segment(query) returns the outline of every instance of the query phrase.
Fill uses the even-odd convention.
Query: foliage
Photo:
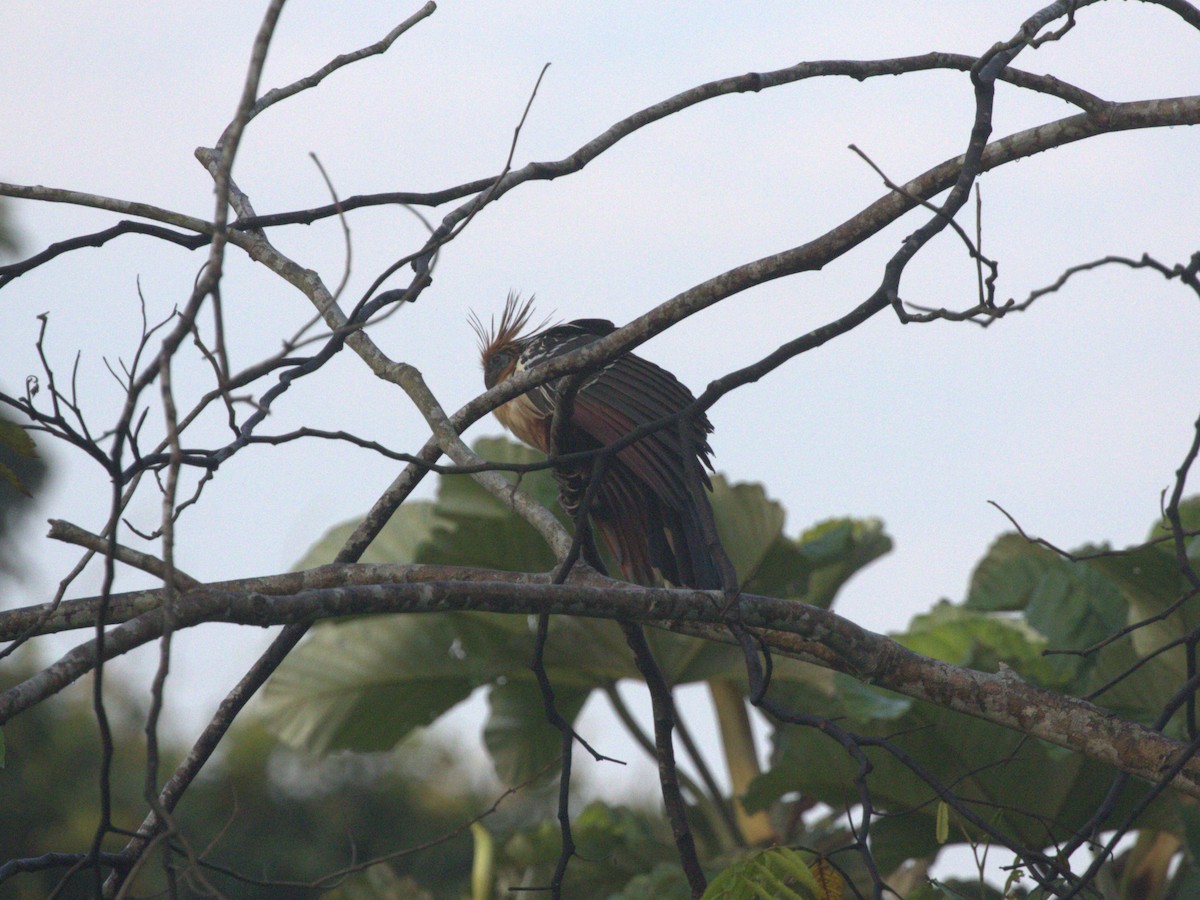
[[[312,752],[387,748],[482,687],[490,699],[484,739],[497,773],[506,783],[517,783],[542,770],[558,751],[559,734],[545,723],[540,696],[526,667],[533,641],[529,622],[499,615],[458,614],[370,618],[322,625],[281,667],[266,694],[266,721],[286,742]],[[1073,562],[1015,535],[1003,535],[980,562],[963,605],[941,602],[894,638],[916,652],[983,671],[1009,670],[1026,680],[1068,693],[1085,694],[1190,627],[1184,616],[1166,619],[1153,633],[1120,643],[1097,655],[1045,656],[1047,647],[1085,647],[1137,617],[1163,609],[1181,592],[1169,542]],[[790,660],[776,660],[771,696],[795,708],[845,723],[861,735],[890,737],[993,825],[1023,845],[1043,847],[1068,837],[1091,815],[1111,785],[1112,771],[1097,762],[1011,731]],[[845,580],[892,545],[877,521],[844,519],[822,523],[794,539],[783,534],[784,512],[758,485],[732,484],[717,476],[712,499],[721,535],[749,590],[828,606]],[[466,478],[442,478],[437,498],[390,525],[366,558],[392,562],[440,562],[538,571],[552,564],[542,543],[524,522]],[[938,829],[939,804],[933,790],[891,754],[872,748],[870,790],[877,809],[890,813],[871,824],[872,849],[881,871],[894,871],[908,860],[933,860],[944,844],[981,841],[976,829],[951,810]],[[747,810],[769,810],[776,819],[799,802],[837,810],[856,806],[857,763],[819,730],[775,726],[770,765],[743,797]],[[545,661],[565,716],[572,718],[595,689],[638,675],[615,628],[609,621],[555,618]],[[677,635],[654,633],[653,648],[673,684],[720,678],[745,685],[738,654]],[[1104,697],[1123,714],[1146,722],[1161,707],[1168,685],[1179,683],[1177,658],[1167,653],[1148,662]],[[508,847],[510,857],[549,867],[557,847],[557,826],[548,819]],[[848,834],[836,817],[809,818],[785,838],[829,851],[845,845]],[[713,882],[737,897],[781,858],[752,856]],[[1180,805],[1167,793],[1141,815],[1139,826],[1178,834],[1184,826]],[[610,873],[630,878],[616,896],[639,896],[671,857],[626,869],[616,863]],[[504,441],[484,440],[476,448],[486,459],[533,462],[537,455]],[[301,563],[306,566],[325,562],[354,522],[335,528]],[[521,486],[552,505],[555,486],[545,471],[522,475]],[[715,832],[700,830],[712,861],[737,850]],[[1144,789],[1126,789],[1111,816],[1118,820],[1132,811]]]
[[[710,883],[704,894],[704,900],[752,900],[763,897],[771,897],[780,900],[826,900],[828,892],[822,890],[801,853],[782,847],[776,847],[769,850],[755,852],[726,869]]]
[[[288,744],[318,753],[338,749],[375,750],[390,747],[419,725],[428,724],[482,686],[488,690],[490,714],[483,733],[497,771],[512,784],[528,778],[558,754],[558,732],[547,725],[529,667],[534,637],[530,622],[510,616],[461,613],[361,618],[324,624],[284,662],[264,692],[265,714],[270,725]],[[794,539],[783,534],[783,511],[758,485],[729,485],[719,476],[714,479],[713,505],[719,528],[738,571],[753,573],[744,586],[751,592],[786,588],[785,596],[828,604],[836,590],[855,572],[892,546],[878,521],[831,520]],[[554,561],[533,529],[469,478],[442,478],[436,503],[426,504],[390,524],[364,556],[364,561],[454,563],[523,571],[547,570]],[[553,624],[545,662],[565,714],[575,715],[592,691],[621,679],[640,678],[617,626],[613,622],[557,617]],[[649,638],[663,672],[673,684],[742,676],[741,654],[728,647],[663,632]],[[477,452],[494,461],[526,463],[538,461],[538,454],[507,441],[487,438],[476,445]],[[334,528],[299,564],[304,567],[327,563],[355,522]],[[523,474],[521,487],[554,508],[557,488],[547,471]],[[828,675],[804,664],[781,660],[774,678],[826,684]]]
[[[33,492],[38,489],[45,477],[46,469],[44,462],[39,458],[36,446],[31,436],[20,424],[0,414],[0,574],[12,573],[14,561],[8,538],[14,527],[18,517],[28,511]]]
[[[13,255],[20,249],[20,243],[19,236],[11,221],[10,208],[8,203],[0,199],[0,259],[4,259],[6,256]]]
[[[404,743],[397,754],[363,756],[343,754],[319,760],[289,751],[251,720],[237,727],[211,771],[190,790],[176,817],[194,852],[204,855],[203,877],[225,897],[297,900],[314,896],[314,889],[302,886],[359,861],[451,836],[430,851],[410,853],[342,881],[326,896],[348,898],[417,897],[423,889],[438,897],[466,896],[474,850],[465,823],[490,807],[499,794],[463,768],[465,762],[453,750],[418,737]],[[40,705],[5,726],[11,748],[6,768],[0,769],[0,850],[9,858],[28,856],[45,846],[88,846],[96,826],[99,798],[96,783],[99,744],[89,696],[73,689],[54,703]],[[145,713],[120,699],[134,694],[131,686],[110,680],[108,709],[118,756],[113,769],[118,797],[139,798],[140,733]],[[499,844],[512,840],[550,801],[536,790],[506,799],[484,822]],[[63,872],[27,873],[11,883],[17,900],[47,897]],[[161,865],[146,865],[135,895],[144,896],[161,889]],[[74,876],[61,898],[93,897],[90,874]],[[133,829],[141,818],[135,803],[116,806],[113,821]],[[6,668],[6,678],[19,679],[38,670],[27,657]],[[167,736],[162,752],[164,768],[174,765],[185,751]],[[184,876],[187,896],[207,894],[194,874]],[[502,873],[509,879],[517,869],[501,855]],[[104,849],[118,851],[125,841],[112,835]],[[448,777],[429,778],[431,770]]]
[[[429,779],[429,770],[454,770],[457,757],[424,741],[421,730],[479,687],[489,696],[483,739],[501,782],[518,785],[551,768],[560,738],[545,722],[540,696],[524,666],[532,647],[529,622],[497,614],[372,617],[321,625],[280,670],[267,694],[263,720],[295,750],[283,750],[255,724],[239,728],[218,770],[196,786],[178,814],[187,834],[216,837],[205,861],[229,871],[259,877],[261,858],[274,861],[267,880],[310,883],[351,862],[453,833],[435,852],[416,853],[356,875],[336,890],[343,897],[466,893],[472,870],[497,888],[545,884],[557,858],[559,838],[550,787],[538,779],[470,832],[463,827],[493,796],[470,778]],[[1006,666],[1022,678],[1077,695],[1094,690],[1190,627],[1186,614],[1166,618],[1152,630],[1092,654],[1044,656],[1047,647],[1086,647],[1135,619],[1166,609],[1182,590],[1173,541],[1161,541],[1122,552],[1090,547],[1076,563],[1016,535],[1002,535],[978,564],[964,604],[939,603],[895,638],[917,652],[984,671]],[[792,661],[777,660],[771,695],[795,708],[841,721],[863,735],[889,736],[1014,840],[1040,847],[1065,837],[1095,810],[1112,778],[1098,763],[995,726]],[[10,858],[28,853],[29,842],[86,846],[97,814],[91,803],[96,743],[88,700],[78,695],[55,707],[39,707],[7,726],[12,755],[0,778],[0,831]],[[713,506],[751,592],[779,587],[796,599],[831,603],[840,584],[891,546],[878,522],[835,519],[792,539],[783,533],[784,511],[758,486],[716,480]],[[368,559],[494,565],[507,553],[510,567],[537,568],[550,564],[540,540],[512,513],[465,478],[445,478],[435,502],[407,506],[369,552]],[[770,765],[743,797],[747,810],[768,810],[779,823],[791,808],[819,806],[778,837],[826,854],[846,845],[848,834],[839,815],[819,812],[856,806],[856,762],[816,729],[774,727]],[[575,813],[574,828],[583,861],[568,870],[568,897],[688,897],[666,825],[657,814],[594,802]],[[873,822],[870,835],[876,863],[886,874],[910,860],[934,860],[944,843],[978,842],[979,834],[889,754],[870,749],[872,799],[888,815]],[[712,798],[693,795],[695,826],[713,877],[708,896],[827,896],[801,875],[815,859],[780,849],[747,855],[713,824]],[[612,623],[557,617],[546,658],[562,711],[572,719],[595,690],[638,675]],[[1180,844],[1192,848],[1200,831],[1194,810],[1165,795],[1138,819],[1145,839],[1111,865],[1112,896],[1137,897],[1116,875],[1154,864],[1165,874]],[[677,684],[720,677],[742,684],[738,655],[675,635],[654,634],[655,651]],[[1149,660],[1103,697],[1124,715],[1149,721],[1178,674],[1179,660],[1166,653]],[[132,745],[140,711],[118,703],[111,709],[119,755]],[[491,459],[531,462],[533,454],[504,441],[482,441],[477,448]],[[258,896],[256,886],[211,869],[204,876],[228,896]],[[977,896],[982,885],[950,881],[925,884],[929,896]],[[1199,876],[1187,857],[1174,873],[1170,896],[1184,897]],[[550,503],[556,490],[548,474],[523,475],[521,486]],[[861,887],[868,882],[854,855],[839,856],[840,871]],[[21,882],[29,897],[50,889],[59,875],[51,873]],[[1111,815],[1120,821],[1142,794],[1128,789]],[[63,896],[86,896],[89,886],[76,877]],[[1182,508],[1188,528],[1200,518],[1200,502]],[[304,896],[307,889],[275,886],[271,896]],[[119,807],[115,819],[134,825],[135,809]],[[303,564],[317,564],[329,549],[318,545]],[[137,796],[133,783],[116,796]],[[182,753],[167,747],[165,763]]]

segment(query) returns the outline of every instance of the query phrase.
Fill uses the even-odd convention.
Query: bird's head
[[[513,374],[523,348],[531,335],[522,335],[533,314],[533,297],[523,300],[517,294],[509,292],[499,323],[493,315],[486,327],[478,316],[472,311],[470,323],[478,339],[485,384],[490,389]]]

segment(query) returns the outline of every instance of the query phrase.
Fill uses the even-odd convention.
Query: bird
[[[588,511],[591,526],[605,544],[625,580],[647,586],[657,585],[656,573],[672,585],[702,589],[720,589],[722,580],[703,523],[712,520],[709,499],[712,450],[706,437],[714,430],[702,411],[688,419],[687,446],[676,421],[615,452],[604,467]],[[643,425],[680,412],[696,398],[672,373],[632,353],[625,353],[579,380],[559,454],[602,449]],[[525,300],[510,292],[498,323],[493,316],[488,327],[474,314],[470,322],[478,338],[485,384],[488,389],[551,359],[600,339],[617,329],[610,320],[588,318],[550,325],[545,320],[526,334],[534,314],[533,297]],[[502,426],[527,445],[553,457],[552,426],[555,408],[568,377],[559,377],[536,387],[493,410]],[[553,466],[561,506],[574,521],[597,466],[596,456]],[[687,466],[694,468],[705,490],[692,490],[688,483]],[[585,557],[597,569],[598,559]]]

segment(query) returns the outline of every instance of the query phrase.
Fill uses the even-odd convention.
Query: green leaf
[[[1128,606],[1128,622],[1133,623],[1143,621],[1162,613],[1178,601],[1188,587],[1180,571],[1173,547],[1165,544],[1143,546],[1116,556],[1109,556],[1089,560],[1088,565],[1105,576],[1119,588]],[[1200,614],[1193,604],[1185,604],[1166,618],[1149,623],[1133,632],[1131,637],[1135,651],[1141,656],[1148,656],[1160,647],[1189,633],[1200,623]],[[1171,668],[1170,680],[1174,683],[1182,683],[1187,677],[1184,651],[1181,647],[1163,654]]]
[[[417,561],[420,549],[432,537],[434,527],[438,522],[434,503],[426,501],[408,501],[400,507],[359,559],[361,563],[404,564]],[[359,518],[331,527],[305,554],[292,569],[301,570],[331,563],[361,522]]]
[[[261,709],[267,726],[284,742],[309,752],[323,753],[338,749],[366,751],[389,749],[416,727],[424,726],[467,697],[480,681],[481,674],[461,648],[461,622],[449,615],[366,617],[315,628],[307,639],[290,654],[265,687]]]
[[[546,665],[554,684],[565,683],[580,685],[596,686],[625,678],[638,678],[639,675],[618,623],[609,620],[587,619],[566,616],[556,616],[551,619],[545,657]],[[530,651],[520,658],[522,677],[529,677],[527,665],[532,653],[532,639],[529,645]]]
[[[845,714],[857,722],[866,722],[893,720],[898,719],[912,708],[914,701],[909,698],[884,689],[865,684],[844,673],[835,673],[833,681],[841,707]]]
[[[775,898],[779,900],[813,900],[820,889],[801,852],[785,847],[777,847],[755,852],[724,870],[711,881],[703,896],[703,900],[752,900],[756,898]]]
[[[483,566],[511,571],[544,571],[553,565],[554,557],[536,531],[506,505],[489,494],[468,476],[447,476],[440,479],[437,502],[408,501],[399,508],[362,557],[363,563],[440,563]],[[332,527],[303,557],[295,568],[307,568],[331,562],[362,519],[357,519]],[[475,443],[474,450],[490,462],[526,464],[542,460],[540,453],[503,439],[481,439]],[[537,471],[508,478],[547,506],[557,512],[557,489],[548,471]]]
[[[545,819],[531,827],[518,831],[509,838],[504,847],[504,854],[507,860],[522,868],[530,868],[552,864],[557,858],[561,844],[561,833],[556,822]]]
[[[1180,501],[1179,509],[1181,524],[1185,531],[1194,532],[1200,532],[1200,495]],[[1200,533],[1198,533],[1185,539],[1185,551],[1194,566],[1200,565]],[[1156,536],[1156,532],[1162,530],[1162,526],[1160,522],[1151,530],[1151,537]]]
[[[887,693],[872,697],[877,689],[856,687],[844,676],[835,680],[836,693],[828,696],[794,681],[771,687],[774,696],[788,706],[832,719],[853,716],[852,730],[870,736],[888,737],[966,800],[995,809],[993,822],[1017,840],[1035,844],[1067,835],[1086,820],[1111,784],[1111,770],[1096,762],[989,723],[911,699],[889,706]],[[1025,678],[1047,681],[1052,673],[1039,653],[1044,641],[1023,624],[943,603],[926,615],[916,617],[907,633],[895,637],[900,643],[922,653],[976,669],[995,671],[1003,662]],[[751,783],[745,802],[748,810],[762,809],[793,791],[836,808],[855,805],[859,764],[838,743],[814,728],[776,728],[770,768]],[[903,862],[892,850],[926,856],[937,853],[936,794],[889,753],[867,750],[873,768],[868,785],[879,809],[909,815],[873,825],[876,850],[890,869]],[[1145,827],[1168,827],[1174,819],[1169,803],[1159,800],[1138,823]],[[1138,785],[1121,798],[1121,805],[1128,810],[1146,788]],[[961,843],[967,836],[951,828],[948,842]]]
[[[563,889],[563,896],[633,900],[683,900],[691,896],[679,864],[676,850],[660,814],[645,808],[634,808],[593,801],[574,814],[572,828],[581,865],[571,865]],[[546,884],[557,860],[561,843],[558,822],[548,818],[515,833],[504,845],[504,863],[511,874],[514,867],[524,872],[523,883]]]
[[[1182,825],[1182,837],[1192,860],[1200,860],[1200,811],[1192,801],[1182,801],[1177,804],[1177,811],[1180,817]]]
[[[808,604],[824,608],[830,607],[838,590],[857,572],[892,549],[893,543],[879,519],[832,519],[818,524],[801,535],[798,545],[810,572],[808,589],[801,599]]]
[[[618,892],[609,896],[606,900],[688,900],[692,897],[685,875],[677,862],[665,862],[657,864],[648,872],[635,876]]]
[[[12,421],[0,416],[0,487],[7,485],[14,491],[26,497],[32,497],[31,488],[36,486],[43,478],[45,467],[38,457],[35,443],[30,435],[23,427]]]
[[[900,643],[921,654],[958,665],[995,673],[1002,662],[1025,678],[1047,686],[1063,680],[1042,653],[1046,641],[1020,621],[995,617],[942,601],[935,605],[930,612],[913,617],[907,632],[892,637]]]
[[[492,759],[497,775],[503,783],[513,786],[523,783],[540,772],[556,774],[548,765],[561,755],[562,733],[547,721],[542,696],[535,682],[509,681],[491,688],[488,694],[490,713],[483,732],[484,742]],[[572,688],[554,684],[555,709],[568,722],[573,722],[590,693],[590,689]]]
[[[743,590],[748,593],[791,599],[801,599],[808,593],[809,575],[809,563],[796,540],[781,533],[767,550],[757,570],[744,575],[739,570],[739,576],[743,581]]]
[[[831,606],[837,591],[857,572],[892,549],[892,542],[877,519],[829,519],[814,526],[794,540],[780,534],[745,587],[747,592],[794,599],[825,608]]]
[[[1084,563],[1074,563],[1015,534],[1006,534],[996,540],[973,573],[965,607],[980,611],[1023,611],[1028,623],[1046,638],[1048,647],[1056,649],[1084,649],[1124,627],[1127,608],[1119,588],[1100,572]],[[1082,692],[1081,682],[1095,663],[1094,657],[1054,656],[1049,663],[1062,679],[1076,679],[1070,687],[1073,692]]]
[[[1134,643],[1127,638],[1115,642],[1104,648],[1082,682],[1072,686],[1073,691],[1089,696],[1103,688],[1103,692],[1095,697],[1094,701],[1116,715],[1146,724],[1156,721],[1164,706],[1174,694],[1179,685],[1175,663],[1163,654],[1147,661],[1136,652]],[[1182,716],[1177,714],[1165,730],[1170,736],[1181,737]]]
[[[1105,546],[1080,548],[1078,555],[1093,554],[1092,558],[1076,563],[1011,533],[998,539],[975,571],[966,605],[975,609],[1024,611],[1026,620],[1046,637],[1049,648],[1082,650],[1113,634],[1127,624],[1148,619],[1166,610],[1185,590],[1171,547],[1165,544],[1142,546],[1111,555],[1093,556],[1106,550]],[[1083,656],[1054,655],[1048,662],[1062,677],[1054,686],[1075,694],[1089,694],[1126,672],[1155,650],[1200,625],[1200,614],[1190,605],[1159,622],[1153,622],[1099,652]],[[1182,649],[1159,655],[1109,689],[1098,699],[1114,712],[1142,722],[1152,721],[1186,672]],[[1197,502],[1192,500],[1180,506],[1189,518],[1197,516]],[[1167,731],[1180,728],[1178,720]]]
[[[946,900],[947,896],[943,890],[932,882],[928,881],[919,885],[907,894],[907,900]]]
[[[16,455],[27,458],[38,458],[35,442],[26,430],[16,423],[0,417],[0,448],[6,448]]]
[[[744,663],[741,651],[733,646],[675,634],[652,628],[645,628],[646,636],[661,670],[668,683],[678,685],[731,676],[737,677],[744,674]],[[626,656],[631,651],[625,650]],[[634,677],[640,678],[640,673]]]
[[[943,845],[949,840],[949,815],[950,811],[949,806],[945,801],[939,800],[937,804],[936,813],[935,839],[939,845]]]
[[[592,801],[579,812],[574,821],[573,830],[579,853],[582,857],[593,859],[610,858],[619,853],[644,849],[655,843],[657,838],[652,821],[642,812],[629,807],[611,804],[600,801]]]
[[[474,613],[365,617],[319,623],[305,642],[295,649],[268,684],[263,701],[267,727],[288,743],[318,754],[336,749],[375,750],[392,746],[415,727],[426,725],[467,696],[474,688],[501,680],[529,688],[532,676],[528,669],[534,642],[533,621],[527,617]],[[639,676],[616,623],[556,616],[552,621],[544,661],[555,690],[565,697],[584,696],[597,685]]]
[[[903,814],[884,817],[871,824],[871,837],[873,854],[880,871],[889,872],[895,871],[908,860],[925,859],[931,860],[936,858],[943,848],[936,838],[936,822],[928,807]],[[951,830],[947,843],[954,836]]]
[[[0,461],[0,482],[6,483],[15,491],[27,497],[33,496],[30,491],[15,472],[8,466]]]
[[[782,506],[778,502],[767,498],[764,487],[757,483],[729,484],[724,477],[718,475],[711,478],[713,488],[710,499],[721,543],[741,580],[746,581],[756,573],[774,544],[781,537],[785,516]]]
[[[439,480],[439,510],[448,515],[491,515],[498,518],[508,519],[516,515],[509,506],[496,499],[474,481],[469,475],[443,476]],[[488,462],[524,465],[545,461],[544,454],[505,438],[481,438],[472,445],[475,452]],[[557,510],[558,487],[548,468],[519,474],[503,473],[507,478],[549,509]]]
[[[557,742],[556,734],[523,744],[520,740],[545,728],[539,699],[523,711],[536,710],[535,716],[516,716],[522,705],[514,698],[533,689],[525,666],[532,650],[531,619],[479,615],[448,617],[377,617],[363,624],[320,625],[277,676],[265,701],[273,729],[309,750],[387,746],[454,705],[474,687],[506,681],[496,689],[494,716],[489,732],[498,767],[513,776],[535,768]],[[849,575],[891,547],[878,522],[845,520],[822,523],[797,541],[783,535],[784,512],[757,484],[729,484],[715,476],[713,502],[723,539],[738,571],[755,572],[754,584],[796,594],[815,585],[818,601],[826,604]],[[368,550],[364,561],[445,563],[515,570],[546,570],[555,562],[543,540],[502,501],[490,495],[468,477],[442,477],[435,502],[411,502],[402,506]],[[544,660],[555,688],[581,703],[593,687],[625,678],[640,678],[618,625],[609,621],[554,617]],[[744,676],[744,663],[738,648],[650,629],[648,637],[663,673],[672,684]],[[524,464],[542,459],[538,453],[503,439],[479,440],[474,447],[487,460]],[[833,674],[793,660],[779,660],[775,675],[778,680],[808,682],[829,693]],[[358,523],[349,521],[330,531],[300,562],[305,567],[330,562]],[[557,511],[557,485],[548,471],[540,470],[509,479]],[[860,697],[858,714],[868,715],[901,701],[868,691]],[[518,722],[534,730],[527,734],[511,726]],[[460,658],[447,659],[451,648]],[[428,628],[428,642],[419,637]]]
[[[911,710],[900,717],[853,724],[855,733],[889,738],[969,804],[981,804],[990,810],[991,822],[1017,841],[1032,845],[1066,838],[1090,816],[1111,785],[1112,771],[1107,766],[993,724],[914,700]],[[817,729],[785,727],[774,730],[770,768],[752,782],[744,803],[748,810],[763,808],[791,791],[836,808],[856,805],[859,763],[837,742]],[[887,854],[888,870],[904,861],[892,855],[888,839],[905,834],[913,839],[905,849],[922,857],[936,853],[936,793],[889,752],[867,749],[872,768],[868,783],[876,808],[894,815],[908,813],[901,819],[885,819],[873,826],[872,835],[878,836],[877,855]],[[811,693],[794,693],[795,685],[781,685],[778,699],[786,705],[833,719],[841,713],[837,698],[822,698]],[[1139,819],[1139,827],[1169,827],[1174,818],[1169,802],[1159,798]],[[1145,794],[1146,786],[1131,785],[1117,804],[1127,811]],[[951,828],[948,843],[963,843],[968,835]]]
[[[546,571],[554,566],[555,558],[538,532],[514,512],[510,505],[492,496],[469,476],[457,475],[440,478],[436,508],[437,521],[429,539],[421,548],[417,561],[438,564],[468,565],[510,571]],[[479,455],[492,462],[525,464],[539,461],[544,458],[537,452],[511,442],[499,439],[482,439],[473,446]],[[540,470],[518,476],[505,474],[508,479],[563,518],[557,504],[557,487],[548,471]]]
[[[1195,531],[1200,530],[1200,495],[1181,500],[1179,507],[1181,525],[1185,531]],[[1153,540],[1168,536],[1172,533],[1167,524],[1163,519],[1159,519],[1151,528],[1147,540]]]
[[[840,778],[848,773],[852,779],[856,770],[843,748],[832,738],[814,729],[785,726],[777,726],[773,733],[773,749],[770,766],[752,782],[742,799],[745,809],[751,813],[766,809],[784,795],[797,790],[814,795],[832,795]],[[836,718],[845,714],[835,695],[800,681],[777,684],[773,681],[770,695],[777,701],[791,708],[827,718]],[[798,765],[804,768],[803,772],[794,769]],[[812,755],[803,760],[804,752]]]

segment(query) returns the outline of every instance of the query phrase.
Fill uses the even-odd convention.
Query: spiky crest
[[[534,312],[534,295],[523,301],[518,293],[509,291],[503,311],[498,324],[493,314],[486,328],[475,311],[470,312],[469,322],[477,337],[481,359],[486,365],[486,360],[499,349],[520,339]]]

